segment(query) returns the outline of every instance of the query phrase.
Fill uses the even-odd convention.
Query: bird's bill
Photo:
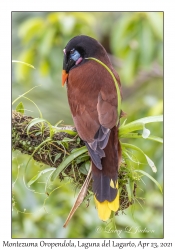
[[[68,77],[68,72],[67,74],[66,70],[62,70],[62,85],[63,87]]]

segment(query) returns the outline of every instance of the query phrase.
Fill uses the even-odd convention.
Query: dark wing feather
[[[108,141],[110,134],[110,129],[107,129],[102,126],[100,126],[100,127],[96,134],[92,143],[85,142],[86,145],[90,154],[92,160],[96,167],[101,170],[102,169],[101,158],[105,157],[105,153],[103,149],[105,148],[108,142]]]

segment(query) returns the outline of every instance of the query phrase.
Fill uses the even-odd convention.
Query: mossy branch
[[[12,150],[19,150],[21,153],[33,156],[34,160],[56,168],[63,162],[66,156],[70,155],[73,150],[83,147],[85,145],[76,132],[76,130],[73,126],[62,127],[60,132],[55,131],[51,139],[47,140],[50,136],[50,127],[47,122],[38,123],[32,126],[31,127],[29,133],[28,130],[29,126],[34,118],[27,116],[15,111],[12,111]],[[81,158],[77,159],[70,164],[64,171],[60,173],[58,177],[60,180],[64,179],[65,175],[71,178],[75,185],[80,188],[84,182],[88,171],[86,165],[90,159],[88,153],[84,153]],[[119,181],[121,189],[120,200],[120,210],[124,210],[133,203],[133,200],[129,200],[128,194],[126,189],[127,177],[127,173],[120,168],[119,177]],[[68,130],[73,132],[73,135],[69,134],[71,133],[61,132]],[[91,194],[92,189],[92,185],[90,185],[88,190],[89,190]],[[48,141],[47,142],[43,144],[44,141]],[[40,147],[41,143],[43,145]]]
[[[29,133],[27,135],[27,128],[30,123],[34,118],[27,116],[15,111],[12,111],[12,150],[18,150],[24,154],[32,155],[35,149],[50,136],[50,133],[48,124],[44,122],[41,124],[36,124],[32,126]],[[33,158],[37,161],[49,165],[49,166],[57,168],[62,161],[64,156],[70,154],[72,150],[81,147],[85,145],[83,141],[77,136],[73,135],[63,132],[54,132],[52,139],[49,143],[44,144],[44,146],[34,153]],[[71,130],[75,132],[75,128],[71,126],[66,126],[68,127],[63,127],[63,130]],[[61,155],[58,159],[54,159],[57,155]],[[67,140],[63,141],[66,137]]]

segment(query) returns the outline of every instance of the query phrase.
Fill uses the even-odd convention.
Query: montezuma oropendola
[[[94,60],[88,60],[87,58],[92,57],[102,61],[113,72],[120,89],[120,80],[118,75],[112,66],[106,51],[102,45],[94,39],[84,35],[74,37],[70,40],[63,51],[64,53],[64,57],[62,77],[62,86],[67,82],[67,89],[68,99],[74,123],[80,137],[85,142],[92,161],[92,168],[93,190],[95,198],[95,202],[99,217],[105,221],[110,217],[111,211],[117,211],[119,207],[118,178],[118,170],[121,158],[121,151],[118,136],[119,116],[118,118],[117,108],[118,104],[116,87],[114,81],[109,73],[104,67]]]

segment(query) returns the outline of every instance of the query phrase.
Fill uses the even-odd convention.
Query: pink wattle
[[[83,58],[81,56],[76,62],[75,64],[77,65],[81,62]]]

